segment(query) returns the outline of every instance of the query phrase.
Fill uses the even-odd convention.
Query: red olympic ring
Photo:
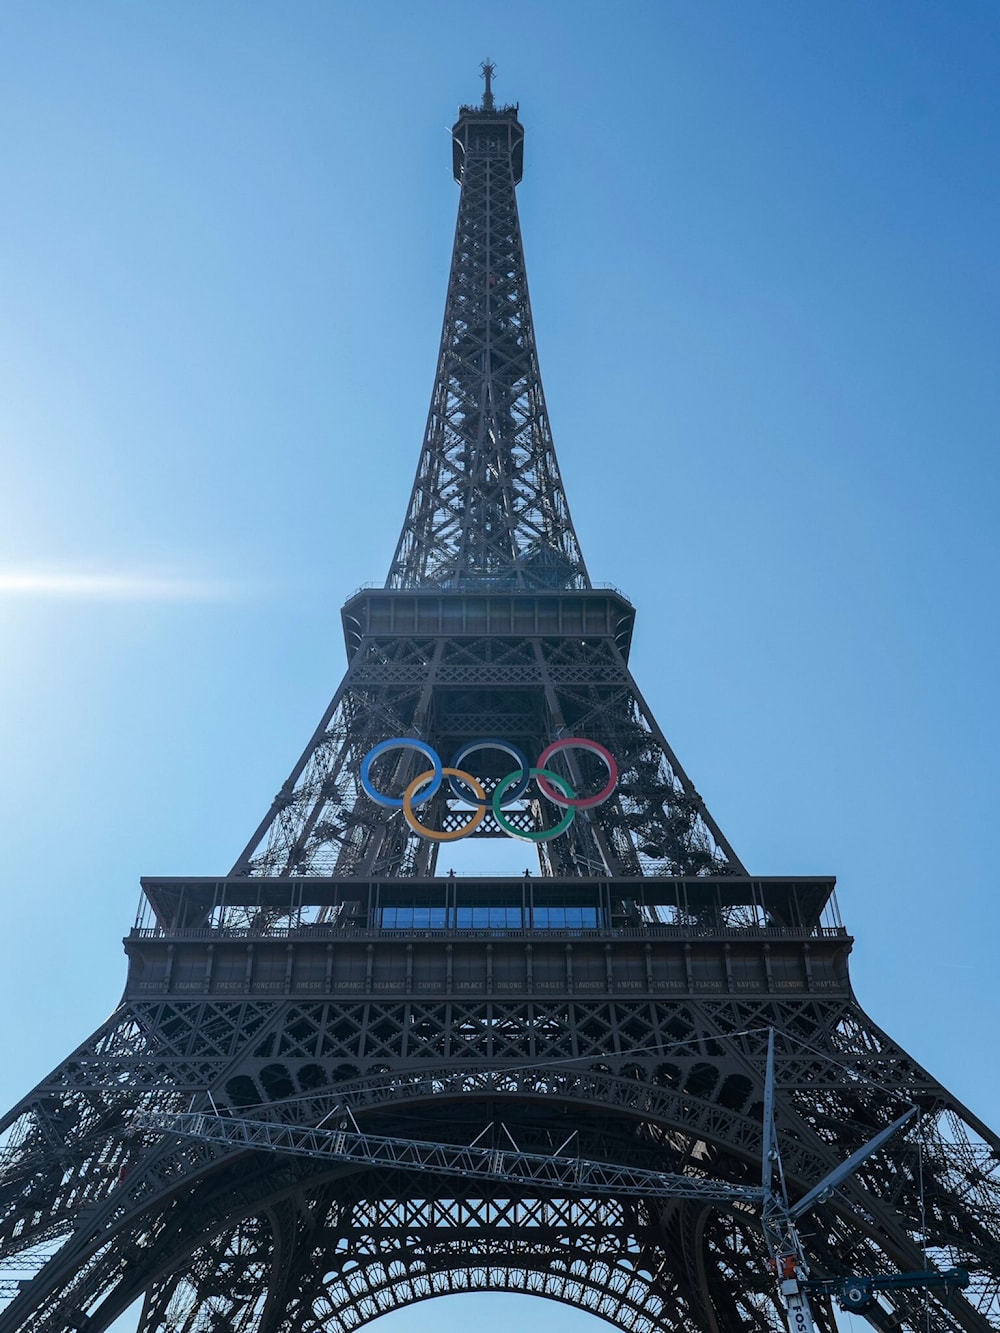
[[[595,741],[584,738],[575,737],[558,740],[549,745],[539,756],[536,762],[537,769],[546,769],[550,758],[559,751],[572,748],[580,748],[595,754],[602,759],[608,771],[608,782],[599,792],[589,797],[571,798],[557,792],[543,776],[536,776],[536,784],[546,797],[555,804],[564,808],[581,809],[591,808],[607,800],[615,788],[618,778],[618,768],[615,758],[607,749]]]

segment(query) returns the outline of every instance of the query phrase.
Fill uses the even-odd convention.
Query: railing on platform
[[[357,928],[318,923],[298,926],[265,926],[189,928],[133,927],[129,939],[210,940],[263,939],[357,941],[420,941],[523,940],[527,941],[560,940],[614,940],[693,939],[716,940],[757,938],[799,940],[848,938],[845,927],[818,926],[811,928],[776,926],[708,927],[681,925],[654,925],[644,928],[629,927],[588,929],[463,928],[393,929]]]

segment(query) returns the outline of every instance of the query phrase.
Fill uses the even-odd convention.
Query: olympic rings
[[[495,738],[486,738],[466,743],[459,749],[447,767],[429,744],[411,737],[396,737],[379,742],[367,753],[360,767],[360,785],[367,796],[378,804],[401,810],[409,827],[420,836],[437,843],[456,840],[475,832],[490,811],[498,827],[509,836],[536,842],[547,841],[567,831],[578,810],[593,808],[610,798],[618,782],[618,766],[610,751],[595,741],[577,737],[563,738],[552,743],[540,754],[536,766],[530,766],[525,753],[513,743]],[[378,792],[371,780],[372,763],[392,749],[413,749],[429,761],[432,766],[409,782],[401,798]],[[607,770],[607,783],[594,795],[578,797],[570,781],[545,765],[556,754],[575,747],[600,757]],[[453,797],[476,808],[466,824],[452,831],[431,830],[418,822],[413,808],[436,797],[446,777]],[[503,814],[503,808],[522,800],[533,778],[540,794],[566,812],[553,828],[536,832],[523,830]],[[461,767],[469,755],[483,749],[498,750],[513,760],[517,767],[500,780],[490,796],[476,777]]]

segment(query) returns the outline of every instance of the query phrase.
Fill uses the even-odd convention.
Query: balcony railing
[[[341,943],[379,941],[415,942],[420,941],[522,940],[526,942],[557,940],[651,941],[657,939],[667,940],[810,939],[847,939],[849,934],[843,926],[817,926],[813,927],[748,925],[744,926],[652,925],[644,927],[598,928],[507,928],[503,927],[387,929],[339,926],[335,924],[318,923],[295,926],[226,926],[191,928],[134,927],[130,932],[128,939],[184,941],[209,940],[322,940]]]

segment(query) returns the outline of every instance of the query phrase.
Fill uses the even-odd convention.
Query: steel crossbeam
[[[239,1148],[260,1149],[357,1164],[510,1182],[518,1185],[558,1189],[598,1195],[691,1200],[757,1206],[764,1200],[762,1188],[670,1173],[658,1172],[579,1158],[533,1154],[511,1149],[484,1148],[364,1134],[341,1129],[330,1130],[200,1113],[143,1113],[136,1118],[136,1127]]]

